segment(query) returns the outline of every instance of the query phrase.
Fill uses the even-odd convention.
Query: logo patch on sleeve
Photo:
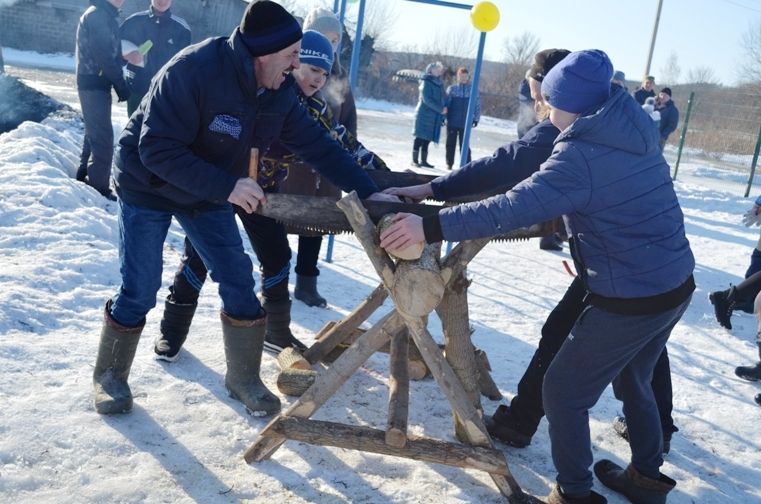
[[[240,139],[240,135],[242,131],[242,126],[238,118],[230,115],[220,114],[215,116],[213,120],[209,126],[209,130],[217,133],[226,134],[238,140]]]

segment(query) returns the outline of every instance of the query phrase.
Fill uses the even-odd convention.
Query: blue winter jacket
[[[422,79],[420,85],[419,100],[417,105],[414,126],[413,135],[417,138],[438,143],[440,136],[440,132],[443,119],[443,111],[445,100],[442,81],[437,77],[427,73]]]
[[[465,128],[465,124],[471,89],[471,83],[465,84],[456,84],[448,87],[445,105],[447,109],[446,119],[448,128]],[[475,98],[474,112],[472,120],[476,122],[480,121],[480,100],[477,92]]]
[[[505,194],[482,201],[441,210],[439,220],[444,238],[453,241],[498,235],[510,230],[545,221],[563,215],[575,243],[573,254],[577,270],[591,293],[608,298],[645,298],[669,292],[685,284],[691,277],[695,262],[684,229],[683,215],[675,193],[667,164],[660,151],[658,135],[648,115],[621,88],[614,88],[612,96],[596,112],[580,117],[558,136],[552,156],[542,165],[541,170]]]
[[[253,61],[236,28],[229,38],[212,38],[191,46],[180,52],[163,68],[152,82],[149,92],[129,121],[118,142],[114,174],[118,194],[125,202],[163,210],[192,210],[215,204],[225,204],[238,179],[248,176],[250,148],[257,147],[262,158],[277,138],[290,150],[305,160],[337,186],[347,191],[354,190],[363,198],[377,191],[377,187],[365,172],[299,104],[292,75],[276,90],[257,90]]]
[[[672,100],[669,100],[663,108],[656,109],[660,114],[661,119],[659,124],[660,136],[664,142],[669,136],[677,127],[679,119],[679,112]]]
[[[540,165],[548,159],[552,153],[555,139],[560,132],[548,119],[534,126],[519,140],[498,148],[492,156],[475,160],[448,174],[431,181],[431,187],[435,198],[442,201],[455,197],[490,192],[494,194],[504,192],[514,185],[528,177],[539,169]]]

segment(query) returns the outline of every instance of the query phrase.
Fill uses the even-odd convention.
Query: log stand
[[[374,226],[356,194],[352,192],[337,203],[346,215],[382,282],[366,300],[303,354],[310,363],[317,363],[354,331],[390,295],[396,306],[349,346],[286,411],[282,412],[266,426],[244,456],[247,463],[266,460],[288,439],[319,445],[340,447],[486,471],[510,503],[538,502],[532,497],[524,493],[510,472],[504,454],[494,447],[482,420],[475,352],[470,341],[467,307],[465,267],[490,240],[486,239],[461,242],[439,264],[437,247],[428,245],[418,268],[404,262],[395,265],[380,247]],[[390,353],[389,409],[386,432],[376,429],[309,419],[370,356],[387,345]],[[409,385],[408,358],[413,343],[452,407],[457,438],[463,443],[452,443],[408,434]],[[427,315],[434,310],[441,316],[446,344],[446,358],[427,329]]]

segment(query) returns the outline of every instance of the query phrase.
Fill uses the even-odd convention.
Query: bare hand
[[[425,241],[422,219],[419,215],[399,212],[395,217],[394,223],[384,230],[380,237],[381,241],[379,246],[393,252],[394,251],[401,250],[409,246]]]
[[[227,201],[241,207],[247,213],[251,214],[257,209],[258,205],[266,203],[266,198],[263,191],[256,181],[250,178],[240,178],[236,183],[234,188],[229,196]]]
[[[385,192],[378,192],[374,193],[367,198],[367,200],[374,201],[389,202],[396,203],[400,203],[401,201],[399,197],[389,194],[385,193]]]
[[[415,202],[419,202],[428,197],[432,196],[433,194],[432,188],[430,183],[422,184],[413,186],[401,187],[391,187],[384,190],[382,193],[394,195],[409,199]]]
[[[144,60],[142,55],[137,51],[133,51],[123,56],[126,61],[133,65],[137,66],[141,66]]]

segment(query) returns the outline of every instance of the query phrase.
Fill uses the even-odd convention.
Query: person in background
[[[76,35],[76,75],[77,87],[85,131],[83,150],[76,179],[90,185],[108,199],[115,202],[116,198],[110,187],[111,168],[114,149],[114,135],[111,121],[112,89],[116,92],[119,102],[126,101],[129,95],[129,91],[123,75],[123,62],[117,17],[124,0],[90,0],[90,6],[79,19]]]
[[[535,111],[535,100],[533,99],[529,84],[531,69],[529,69],[526,74],[525,78],[521,80],[518,90],[518,117],[516,123],[517,135],[520,140],[527,132],[538,123]]]
[[[191,43],[191,32],[186,20],[171,13],[172,0],[151,0],[149,9],[133,14],[124,21],[120,28],[120,38],[132,43],[139,48],[147,43],[151,44],[143,56],[137,50],[135,58],[137,64],[127,63],[126,79],[130,92],[127,102],[128,115],[132,115],[137,108],[143,96],[147,93],[152,77],[177,53]]]
[[[656,109],[660,115],[660,122],[659,126],[661,141],[660,140],[661,150],[664,148],[669,136],[677,127],[679,119],[679,112],[671,97],[672,92],[670,88],[664,86],[658,94],[656,102]]]
[[[378,189],[365,171],[308,114],[296,97],[291,71],[299,67],[301,26],[280,4],[266,0],[256,0],[247,6],[240,24],[229,37],[210,38],[189,47],[161,69],[119,138],[115,167],[115,183],[119,198],[119,238],[121,286],[106,304],[93,378],[95,410],[102,415],[130,412],[133,401],[128,379],[138,342],[161,285],[164,243],[172,220],[177,219],[218,286],[222,304],[220,315],[227,367],[225,385],[230,395],[254,414],[271,415],[280,409],[280,400],[265,387],[259,375],[267,316],[256,296],[252,262],[245,252],[234,212],[250,214],[267,199],[258,183],[248,175],[251,148],[264,152],[277,139],[347,191],[356,190],[362,198],[371,197]]]
[[[445,105],[445,95],[442,81],[440,77],[443,71],[443,65],[439,62],[429,63],[425,70],[425,73],[420,82],[418,103],[415,112],[415,119],[413,132],[414,138],[412,162],[413,166],[433,168],[434,166],[428,163],[428,148],[431,141],[438,144],[440,137],[441,126],[447,112]]]
[[[551,504],[583,504],[607,502],[592,490],[593,479],[590,467],[593,461],[588,414],[612,379],[618,379],[628,423],[632,458],[626,470],[610,460],[600,460],[593,469],[602,483],[636,502],[663,503],[677,482],[659,472],[663,463],[661,429],[650,382],[654,367],[673,329],[687,308],[695,288],[693,273],[695,263],[684,229],[684,217],[668,173],[669,168],[658,146],[658,136],[647,117],[623,89],[611,88],[612,65],[604,51],[576,51],[562,60],[543,79],[541,91],[550,108],[550,119],[560,131],[552,154],[538,172],[503,195],[445,209],[424,218],[402,212],[380,236],[380,246],[392,251],[420,242],[459,241],[496,235],[562,215],[573,236],[571,250],[589,302],[547,370],[543,384],[543,401],[549,424],[553,462],[558,472],[557,483],[547,502]],[[615,211],[622,205],[637,211]],[[630,173],[637,167],[635,187]]]
[[[456,84],[450,85],[446,92],[446,100],[445,104],[446,112],[446,157],[447,169],[451,170],[453,166],[455,153],[458,143],[461,152],[471,90],[470,77],[468,69],[464,67],[459,67],[456,73]],[[472,127],[476,127],[480,119],[480,101],[478,93],[475,94],[474,109],[472,121]],[[471,152],[468,148],[467,162],[471,162]]]
[[[655,93],[654,88],[655,84],[655,80],[653,76],[646,76],[642,82],[639,89],[634,92],[634,98],[639,105],[643,105],[646,98],[651,97],[655,97]]]
[[[625,81],[626,80],[625,75],[623,71],[618,70],[614,72],[611,82],[621,87],[628,92],[628,90]]]

